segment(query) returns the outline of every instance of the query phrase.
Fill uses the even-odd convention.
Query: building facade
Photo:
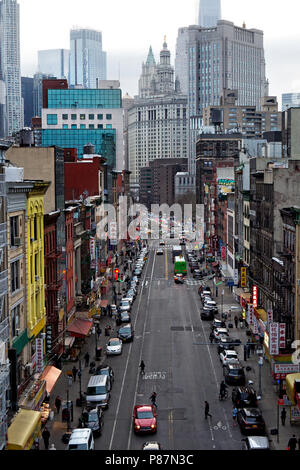
[[[1,89],[5,84],[6,106],[5,112],[6,118],[6,125],[4,132],[0,137],[10,136],[19,131],[23,126],[23,112],[21,90],[20,48],[20,7],[16,0],[0,0],[0,79],[2,82]]]
[[[33,96],[34,79],[30,77],[21,77],[22,95],[23,102],[24,108],[24,126],[30,128],[31,126],[31,121],[34,116],[34,103]]]
[[[286,111],[288,108],[295,107],[300,107],[300,93],[286,93],[282,94],[282,112]]]
[[[221,18],[221,0],[199,0],[199,19],[198,23],[201,27],[205,28],[212,27],[216,27],[217,23]]]
[[[70,61],[69,82],[71,86],[78,86],[80,85],[85,88],[96,88],[97,79],[103,80],[107,80],[107,63],[106,52],[103,51],[102,46],[102,32],[89,29],[73,29],[70,33]]]
[[[54,76],[58,79],[63,79],[61,78],[69,79],[69,71],[70,51],[66,49],[53,49],[51,50],[42,50],[38,51],[38,73],[43,74]]]

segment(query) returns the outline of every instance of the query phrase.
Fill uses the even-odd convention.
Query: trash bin
[[[96,350],[96,360],[100,361],[99,360],[101,359],[102,353],[102,347],[97,347]]]

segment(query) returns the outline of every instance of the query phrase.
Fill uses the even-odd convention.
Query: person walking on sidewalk
[[[43,433],[42,431],[42,435],[44,442],[45,450],[48,450],[49,447],[50,433],[47,427],[45,427]]]
[[[238,327],[238,320],[239,322],[237,315],[235,315],[234,320],[235,326],[237,330]]]
[[[285,409],[284,407],[281,413],[281,418],[282,426],[285,426],[285,423],[287,414]]]
[[[145,373],[145,364],[143,360],[142,360],[139,367],[140,367],[141,371],[140,372],[143,376]]]
[[[296,450],[297,442],[296,436],[294,435],[293,434],[292,438],[289,439],[288,446],[289,450],[294,451]]]
[[[61,396],[57,396],[55,400],[55,406],[58,414],[59,414],[62,402],[61,398],[59,397]]]
[[[72,373],[74,382],[76,382],[76,378],[78,371],[78,370],[74,364],[74,367],[72,369]]]
[[[211,332],[209,336],[210,343],[212,344],[214,340],[214,335],[212,331]]]
[[[209,411],[210,411],[210,407],[208,402],[206,400],[205,403],[205,418],[206,420],[208,416],[212,417],[212,416]]]
[[[85,367],[88,367],[89,365],[90,356],[88,352],[87,351],[84,357],[85,361]]]

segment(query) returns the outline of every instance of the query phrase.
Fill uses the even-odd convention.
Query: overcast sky
[[[124,93],[128,92],[132,96],[137,94],[142,62],[146,60],[150,44],[157,61],[165,34],[172,55],[171,62],[174,66],[176,41],[178,28],[196,24],[199,0],[50,0],[19,0],[21,21],[21,63],[23,76],[32,76],[37,70],[37,51],[44,49],[69,48],[69,32],[72,27],[89,27],[102,31],[103,39],[103,49],[108,53],[108,79],[118,79],[120,74],[121,86]],[[299,26],[300,10],[300,0],[222,0],[222,18],[232,21],[239,27],[245,22],[247,28],[255,28],[264,30],[267,73],[270,83],[270,94],[281,98],[281,93],[286,92],[300,91],[300,30]]]

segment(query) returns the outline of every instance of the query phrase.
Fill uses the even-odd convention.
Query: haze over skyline
[[[66,0],[53,0],[49,3],[38,0],[19,0],[21,15],[21,66],[22,76],[32,76],[37,70],[37,51],[43,49],[70,48],[69,39],[70,29],[75,26],[93,28],[103,32],[103,48],[107,51],[108,65],[107,79],[120,79],[123,92],[133,96],[137,94],[142,62],[146,60],[150,44],[152,46],[156,62],[159,58],[159,53],[162,47],[164,35],[166,35],[168,46],[171,52],[171,61],[174,66],[176,42],[178,28],[198,23],[198,0],[188,0],[183,7],[182,2],[171,0],[154,0],[150,3],[143,0],[130,0],[126,2],[119,0],[111,0],[108,4],[95,0],[85,0],[84,7],[80,0],[72,0],[71,4]],[[283,9],[281,0],[271,2],[255,0],[249,2],[238,0],[222,0],[222,18],[241,26],[245,20],[246,27],[264,30],[265,53],[267,68],[267,77],[270,82],[270,95],[277,95],[281,102],[281,93],[287,92],[300,91],[300,63],[297,59],[300,55],[300,33],[298,25],[298,19],[300,12],[300,4],[295,0],[286,0]]]

